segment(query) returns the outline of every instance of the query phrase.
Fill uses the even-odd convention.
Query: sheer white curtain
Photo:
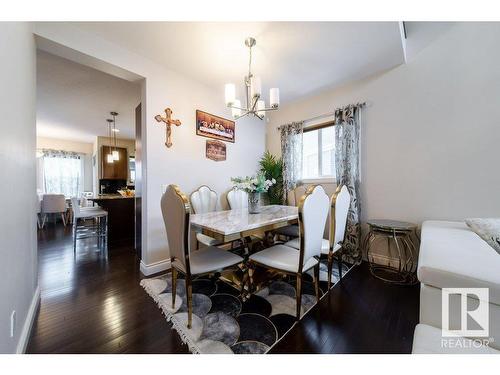
[[[80,196],[83,189],[83,157],[79,154],[71,152],[44,150],[42,160],[40,161],[39,168],[42,173],[43,193],[52,194],[63,194],[67,197],[76,197]]]

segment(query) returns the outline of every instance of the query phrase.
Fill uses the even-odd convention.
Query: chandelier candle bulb
[[[235,118],[241,115],[241,101],[237,99],[235,99],[233,105],[235,106],[231,108],[232,116]],[[235,108],[236,107],[238,108]]]
[[[231,83],[225,85],[225,101],[227,106],[229,106],[235,104],[235,85]]]
[[[257,103],[257,115],[262,118],[263,117],[265,116],[265,110],[264,112],[265,106],[265,101],[263,100],[258,100]]]
[[[279,106],[279,88],[271,88],[270,91],[270,106],[273,108],[278,108]]]
[[[262,93],[262,89],[261,78],[259,77],[252,77],[251,80],[251,94],[252,98],[260,97]]]

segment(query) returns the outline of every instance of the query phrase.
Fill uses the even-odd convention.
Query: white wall
[[[84,180],[83,191],[93,191],[94,188],[93,183],[93,168],[92,164],[93,144],[89,143],[66,140],[53,138],[41,137],[37,137],[37,149],[48,149],[59,150],[84,154],[83,158],[84,172],[83,170]],[[38,177],[37,181],[41,181]]]
[[[230,177],[237,175],[250,175],[256,171],[258,159],[265,150],[265,124],[257,120],[243,119],[236,124],[236,144],[227,143],[227,160],[223,162],[215,162],[205,158],[205,138],[195,135],[195,110],[200,109],[212,113],[228,117],[230,113],[224,105],[223,87],[218,90],[210,89],[199,83],[165,68],[100,38],[82,31],[68,24],[41,23],[36,25],[36,34],[57,43],[144,77],[143,88],[143,132],[142,137],[144,150],[143,159],[145,166],[145,174],[143,184],[142,216],[143,220],[142,246],[143,250],[143,270],[150,269],[159,270],[168,265],[169,252],[159,204],[163,186],[173,183],[178,184],[184,192],[189,193],[203,183],[209,185],[221,194],[230,187]],[[154,120],[154,115],[163,113],[166,107],[172,108],[174,118],[182,120],[182,126],[173,128],[173,146],[169,150],[165,146],[165,128]]]
[[[460,23],[453,27],[417,55],[408,63],[373,77],[289,105],[272,114],[267,130],[267,147],[272,153],[280,154],[279,134],[275,128],[281,124],[330,112],[336,107],[359,101],[367,101],[371,104],[363,111],[362,128],[362,174],[361,189],[363,220],[370,218],[386,218],[406,220],[419,223],[427,219],[441,219],[458,220],[468,217],[500,217],[500,200],[498,194],[500,183],[499,163],[500,129],[500,23]]]
[[[0,187],[0,196],[2,197],[0,221],[0,274],[2,278],[0,285],[0,353],[11,353],[22,350],[27,337],[29,324],[28,313],[36,296],[37,284],[36,257],[35,174],[35,47],[31,24],[25,23],[0,23],[0,81],[2,85],[0,92],[0,112],[2,116],[0,123],[0,164],[4,180]],[[13,310],[17,313],[14,338],[10,338],[10,317]],[[24,325],[27,320],[27,326],[22,335]]]

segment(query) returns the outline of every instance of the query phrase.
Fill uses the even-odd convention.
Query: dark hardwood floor
[[[101,258],[90,240],[79,245],[75,261],[73,254],[70,227],[55,226],[51,223],[38,234],[39,279],[41,290],[41,302],[28,347],[28,353],[189,353],[187,349],[155,304],[139,285],[140,278],[139,261],[130,246],[115,247],[110,249],[108,262]],[[355,268],[298,324],[272,349],[270,353],[410,353],[414,327],[418,323],[419,287],[401,287],[388,285],[372,277],[365,264]]]

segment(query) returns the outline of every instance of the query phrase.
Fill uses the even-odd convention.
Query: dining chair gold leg
[[[186,292],[188,308],[188,321],[187,328],[191,330],[192,324],[192,290],[191,277],[188,275],[186,275],[186,281],[185,279],[186,285]]]
[[[248,262],[247,264],[248,270],[249,288],[249,293],[252,293],[253,291],[254,282],[253,278],[254,272],[254,266],[252,262]]]
[[[302,283],[302,274],[298,273],[297,272],[296,279],[296,320],[298,321],[300,320],[301,306]]]
[[[173,267],[172,268],[172,309],[175,309],[176,289],[177,285],[177,269]]]
[[[315,291],[317,302],[321,301],[320,300],[320,295],[319,280],[320,268],[320,264],[318,260],[318,264],[314,267],[314,283]]]
[[[330,252],[329,251],[328,258],[327,272],[328,282],[328,290],[330,290],[331,286],[331,280],[333,264],[333,254]]]
[[[241,284],[240,294],[242,297],[245,290],[245,287],[249,279],[249,269],[243,266],[242,270],[243,274]]]

